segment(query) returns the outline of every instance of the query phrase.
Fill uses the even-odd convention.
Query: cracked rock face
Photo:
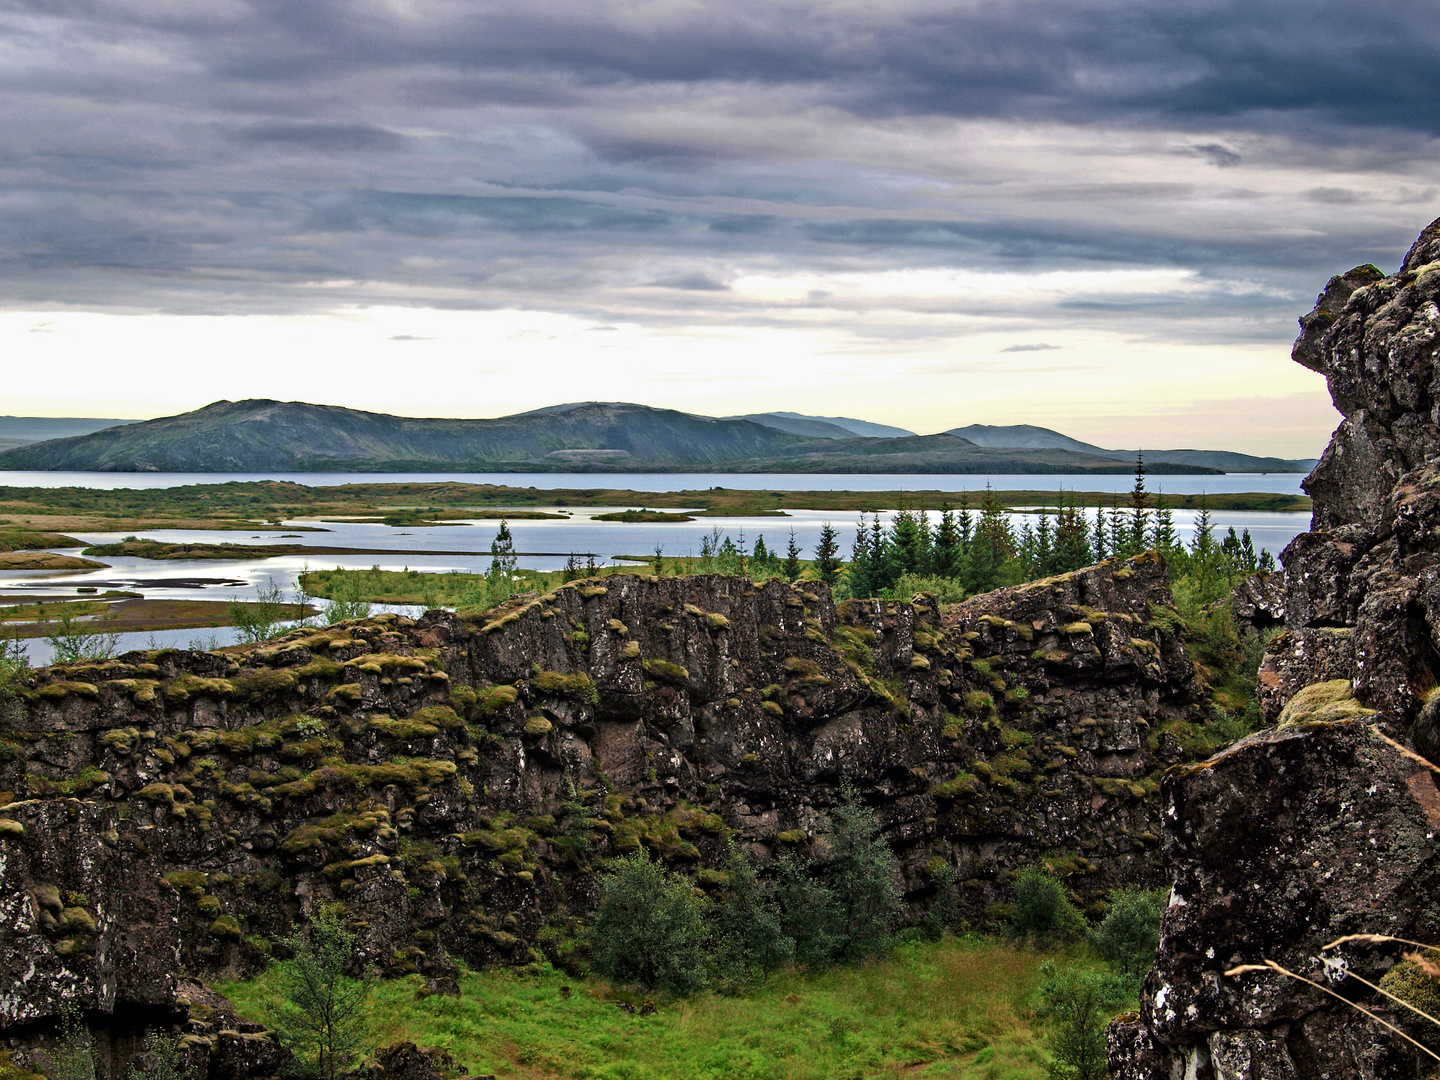
[[[1399,957],[1395,948],[1344,946],[1324,965],[1320,946],[1349,933],[1390,934],[1425,941],[1440,941],[1435,834],[1440,825],[1440,793],[1425,758],[1440,756],[1440,626],[1440,225],[1437,220],[1421,235],[1394,276],[1367,265],[1331,280],[1302,324],[1293,359],[1324,376],[1343,421],[1304,487],[1314,500],[1313,526],[1286,549],[1283,611],[1285,630],[1273,639],[1259,673],[1262,710],[1282,727],[1243,740],[1200,765],[1176,767],[1163,781],[1165,854],[1175,881],[1155,968],[1145,983],[1141,1017],[1111,1025],[1111,1075],[1126,1080],[1268,1078],[1409,1078],[1422,1074],[1413,1050],[1359,1013],[1310,987],[1269,972],[1226,977],[1229,967],[1270,959],[1388,1016],[1388,1003],[1345,972],[1376,982]],[[1237,598],[1237,614],[1257,606],[1254,596]]]
[[[437,611],[418,621],[391,616],[305,631],[239,655],[166,650],[36,672],[0,736],[0,963],[22,977],[0,989],[0,1037],[39,1046],[64,1001],[83,1003],[101,1028],[134,1014],[195,1018],[180,972],[208,977],[249,973],[319,903],[342,900],[359,936],[359,963],[391,973],[453,974],[452,956],[474,965],[530,962],[539,950],[563,966],[595,897],[597,861],[642,848],[677,868],[716,869],[731,834],[761,861],[813,845],[843,782],[873,805],[900,862],[908,901],[918,912],[931,901],[936,859],[956,868],[962,906],[973,921],[1008,895],[1007,872],[1060,849],[1072,853],[1061,871],[1087,902],[1123,882],[1159,883],[1159,774],[1177,756],[1166,726],[1198,719],[1193,666],[1174,630],[1163,565],[1145,555],[982,596],[941,611],[928,599],[834,603],[822,584],[625,576],[578,583],[465,620]],[[276,1050],[264,1031],[231,1027],[246,1038],[195,1031],[218,1076],[217,1055]]]

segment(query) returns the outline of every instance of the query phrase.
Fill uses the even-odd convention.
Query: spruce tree
[[[1168,554],[1175,549],[1177,542],[1172,513],[1163,496],[1163,488],[1157,498],[1157,505],[1154,515],[1154,524],[1151,531],[1151,547],[1163,554]]]
[[[827,520],[823,524],[816,548],[816,568],[822,580],[828,585],[833,586],[838,579],[841,563],[838,554],[839,549],[835,530]]]
[[[875,595],[871,555],[871,541],[865,515],[862,511],[852,547],[849,577],[849,585],[851,596],[859,598],[866,598]]]
[[[1108,531],[1106,527],[1104,507],[1096,506],[1095,521],[1092,532],[1094,553],[1097,563],[1109,558],[1112,553],[1108,540]]]
[[[1131,518],[1128,536],[1126,542],[1127,554],[1133,555],[1145,550],[1149,533],[1148,520],[1148,494],[1145,487],[1143,453],[1137,452],[1135,480],[1130,496],[1130,512]]]
[[[801,573],[800,558],[800,551],[793,526],[790,531],[787,553],[783,571],[786,580],[792,583],[799,579]]]
[[[954,511],[947,502],[942,508],[934,539],[932,564],[934,573],[939,576],[950,578],[955,576],[959,566],[961,552],[959,533],[957,529]]]

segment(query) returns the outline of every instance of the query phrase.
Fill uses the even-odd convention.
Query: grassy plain
[[[377,1047],[402,1039],[447,1050],[474,1073],[493,1073],[504,1080],[563,1078],[578,1080],[851,1080],[898,1077],[1039,1080],[1046,1075],[1042,1025],[1034,1019],[1031,1006],[1045,954],[975,937],[901,946],[884,962],[812,972],[781,972],[749,996],[729,997],[706,993],[683,999],[656,998],[656,1014],[646,1017],[617,1008],[618,1003],[644,1000],[596,981],[573,979],[547,967],[537,974],[495,969],[460,978],[461,996],[417,999],[420,976],[379,983],[369,1005],[370,1041]],[[270,972],[255,980],[219,987],[245,1014],[271,1024],[276,1018],[276,980]]]
[[[626,489],[547,489],[455,483],[382,483],[311,487],[285,481],[269,480],[150,489],[28,488],[0,487],[0,529],[95,531],[134,531],[159,528],[251,530],[301,518],[377,521],[404,526],[469,517],[519,516],[521,511],[560,507],[645,507],[654,510],[684,510],[698,516],[770,516],[785,508],[849,513],[906,507],[938,509],[943,503],[979,505],[980,493],[957,491],[756,491],[721,488],[667,492],[645,492]],[[1309,511],[1309,498],[1264,492],[1210,495],[1206,501],[1212,510]],[[1005,506],[1054,505],[1058,492],[1049,488],[994,493]],[[1108,492],[1065,492],[1080,506],[1109,506],[1116,497]],[[1164,495],[1163,502],[1173,508],[1197,508],[1201,496]]]

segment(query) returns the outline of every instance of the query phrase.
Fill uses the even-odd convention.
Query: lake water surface
[[[39,598],[75,597],[77,588],[120,589],[159,599],[250,599],[271,580],[289,597],[302,570],[334,567],[476,572],[487,571],[498,521],[475,521],[433,526],[392,527],[373,523],[336,523],[304,518],[252,533],[202,530],[145,530],[143,536],[163,541],[363,548],[376,554],[295,556],[233,560],[157,561],[106,556],[107,569],[56,572],[26,571],[0,572],[0,593]],[[478,474],[468,477],[421,474],[281,474],[274,477],[215,474],[12,473],[0,473],[0,485],[29,486],[81,485],[92,487],[169,487],[188,482],[215,482],[234,479],[292,479],[306,483],[454,480],[572,488],[621,486],[654,491],[718,486],[796,490],[982,490],[987,479],[998,489],[1033,489],[1128,490],[1133,480],[1124,476],[932,476],[928,475],[542,474]],[[699,554],[701,537],[716,528],[751,548],[762,534],[768,547],[784,552],[792,530],[805,558],[811,556],[825,521],[838,529],[843,555],[849,553],[858,514],[792,509],[783,517],[700,518],[688,523],[623,523],[592,520],[609,508],[570,508],[565,520],[518,520],[509,525],[522,568],[559,570],[572,552],[607,565],[618,555],[650,556],[658,545],[667,557]],[[1293,537],[1309,528],[1309,513],[1213,512],[1217,531],[1249,529],[1258,548],[1278,554]],[[1219,477],[1155,477],[1150,486],[1176,493],[1234,491],[1298,492],[1299,476],[1249,474]],[[234,630],[220,628],[123,635],[121,648],[234,642]],[[1177,531],[1187,540],[1193,532],[1195,512],[1179,510],[1173,512]],[[74,532],[87,545],[113,542],[123,538],[119,532]],[[50,648],[42,639],[31,639],[27,646],[35,663],[47,662]],[[1037,519],[1019,511],[1011,516],[1017,526]],[[1198,482],[1196,487],[1171,486],[1172,481]],[[326,530],[295,533],[294,525]]]

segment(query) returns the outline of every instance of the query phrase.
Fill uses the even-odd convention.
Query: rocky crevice
[[[731,836],[762,861],[810,846],[842,783],[851,783],[876,810],[901,864],[908,903],[927,905],[938,859],[957,868],[964,911],[978,925],[1008,896],[1007,871],[1045,857],[1088,902],[1120,883],[1160,881],[1158,777],[1182,752],[1171,729],[1199,720],[1193,666],[1176,631],[1162,564],[1145,556],[994,593],[940,611],[931,600],[834,603],[824,586],[736,579],[619,577],[577,583],[468,619],[436,611],[417,621],[391,616],[303,632],[240,654],[161,651],[37,672],[24,689],[24,708],[0,729],[0,989],[0,1034],[21,1055],[50,1029],[63,1002],[77,1002],[99,1021],[136,1012],[187,1014],[185,973],[206,977],[255,971],[318,902],[341,901],[361,938],[360,962],[390,973],[447,974],[455,956],[474,964],[576,961],[577,933],[594,900],[599,861],[642,848],[708,882]],[[209,1039],[213,1075],[228,1075],[220,1039]]]
[[[1126,1080],[1229,1080],[1416,1077],[1423,1074],[1419,1053],[1364,1016],[1299,982],[1264,972],[1228,978],[1224,970],[1269,958],[1403,1025],[1405,1014],[1345,972],[1378,982],[1400,951],[1355,944],[1324,952],[1321,947],[1346,934],[1371,933],[1440,942],[1435,833],[1440,824],[1440,793],[1430,761],[1440,755],[1440,465],[1440,227],[1438,220],[1421,235],[1394,276],[1367,265],[1331,280],[1302,324],[1293,359],[1324,376],[1343,421],[1304,487],[1314,500],[1313,526],[1286,549],[1284,599],[1237,598],[1237,607],[1283,611],[1285,630],[1273,639],[1260,671],[1261,708],[1278,727],[1242,740],[1202,764],[1172,768],[1162,783],[1166,861],[1175,882],[1156,965],[1145,984],[1141,1015],[1111,1025],[1111,1075]]]

